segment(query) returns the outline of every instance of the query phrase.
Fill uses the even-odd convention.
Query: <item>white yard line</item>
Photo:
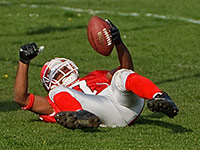
[[[157,18],[165,20],[178,20],[195,24],[200,24],[200,20],[196,20],[189,18],[182,17],[168,16],[161,15],[148,13],[147,14],[143,14],[143,15],[136,12],[127,13],[123,12],[119,12],[103,10],[97,10],[87,9],[75,8],[67,7],[57,6],[58,9],[68,10],[69,11],[81,13],[87,13],[95,15],[100,14],[112,14],[122,16],[126,16],[141,17],[145,16],[146,17]],[[29,7],[33,8],[40,7],[39,5],[31,4],[33,5],[21,4],[19,5],[22,7]],[[1,1],[0,4],[9,5],[13,4],[12,3],[4,1]],[[45,5],[41,6],[47,8],[52,8],[52,6]]]
[[[70,11],[77,12],[85,12],[90,13],[95,15],[96,14],[102,14],[100,13],[107,14],[116,14],[122,16],[135,16],[133,17],[141,16],[143,16],[136,12],[127,13],[121,12],[108,11],[104,10],[99,10],[83,9],[78,8],[64,7],[58,7],[58,8]],[[195,20],[190,18],[178,17],[170,16],[166,16],[155,14],[148,13],[144,15],[142,15],[148,17],[157,18],[165,20],[178,20],[187,22],[196,24],[200,24],[200,20]]]
[[[97,10],[87,10],[86,8],[86,10],[78,8],[64,7],[59,7],[60,9],[69,10],[67,11],[82,12],[87,12],[93,14],[102,14],[100,13],[107,14],[116,14],[122,16],[135,16],[133,17],[141,16],[143,16],[136,12],[129,13],[119,12],[110,11],[100,10],[101,11]],[[156,14],[146,13],[148,14],[143,15],[147,17],[157,18],[165,20],[178,20],[187,22],[196,24],[200,24],[200,20],[196,20],[188,18],[181,17],[167,16],[160,15]]]

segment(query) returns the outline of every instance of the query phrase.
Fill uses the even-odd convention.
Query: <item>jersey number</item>
[[[83,93],[87,94],[91,94],[96,95],[97,91],[96,90],[92,91],[89,86],[88,86],[86,81],[84,80],[77,82],[71,86],[69,87],[72,88],[76,86],[80,86],[79,87],[83,92]]]

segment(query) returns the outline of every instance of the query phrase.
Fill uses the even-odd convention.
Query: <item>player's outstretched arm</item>
[[[109,20],[111,27],[110,29],[111,33],[112,39],[115,45],[117,50],[118,56],[120,62],[121,68],[129,69],[134,70],[134,69],[131,56],[127,48],[123,42],[121,38],[120,33],[117,27]]]
[[[130,53],[128,49],[123,42],[121,38],[120,33],[118,29],[110,20],[106,20],[110,25],[111,26],[110,30],[111,32],[111,36],[114,43],[117,51],[118,57],[120,63],[120,67],[122,68],[134,70],[134,68],[132,60]],[[108,79],[111,78],[114,73],[117,69],[117,68],[110,71],[110,72],[107,76]]]
[[[28,74],[29,64],[31,60],[32,59],[38,55],[44,48],[43,47],[37,48],[37,45],[34,43],[30,43],[32,44],[27,44],[21,47],[19,52],[20,56],[17,73],[15,82],[14,87],[14,101],[20,105],[21,107],[25,107],[30,110],[36,113],[41,114],[48,114],[53,112],[52,108],[51,107],[45,98],[43,97],[31,94],[28,93]]]

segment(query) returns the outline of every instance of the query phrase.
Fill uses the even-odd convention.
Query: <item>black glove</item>
[[[42,45],[39,49],[37,46],[35,42],[34,42],[30,44],[26,44],[20,47],[19,56],[20,54],[20,59],[19,59],[22,63],[29,64],[31,59],[32,59],[38,55],[39,53],[43,51],[44,47]]]
[[[111,27],[110,29],[111,35],[111,37],[115,45],[117,45],[121,43],[122,42],[119,30],[118,29],[109,19],[104,20],[109,23]]]

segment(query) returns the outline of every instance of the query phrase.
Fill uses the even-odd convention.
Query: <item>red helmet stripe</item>
[[[41,81],[43,78],[43,76],[45,71],[47,67],[46,63],[45,66],[44,64],[41,70],[40,75]]]

